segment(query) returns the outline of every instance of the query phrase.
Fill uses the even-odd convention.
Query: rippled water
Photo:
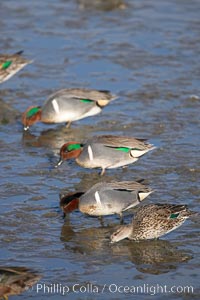
[[[47,285],[58,284],[66,285],[71,289],[76,283],[85,286],[92,284],[98,286],[100,293],[91,292],[91,286],[84,292],[66,294],[71,299],[118,299],[134,297],[126,293],[114,292],[114,285],[120,286],[159,285],[177,286],[192,285],[195,293],[188,295],[182,293],[178,295],[185,299],[199,299],[199,270],[200,262],[199,231],[199,222],[187,222],[180,228],[158,241],[138,243],[127,241],[112,245],[109,244],[109,236],[119,221],[118,217],[112,216],[105,218],[103,228],[96,218],[87,217],[76,211],[64,220],[59,207],[59,192],[64,191],[71,191],[88,188],[101,179],[96,170],[83,169],[73,162],[64,164],[58,169],[52,168],[58,159],[58,151],[64,140],[84,140],[94,135],[107,133],[122,134],[146,138],[156,145],[156,149],[125,169],[114,169],[106,172],[104,179],[132,180],[145,177],[152,188],[156,190],[146,201],[153,202],[187,203],[191,209],[199,211],[199,115],[199,86],[200,22],[199,18],[200,2],[196,0],[135,1],[127,0],[105,2],[88,0],[28,1],[4,1],[0,1],[0,37],[1,53],[11,53],[24,49],[26,58],[34,59],[34,63],[25,68],[12,78],[0,86],[1,107],[6,104],[10,110],[6,121],[2,121],[0,128],[1,184],[1,257],[0,261],[1,265],[25,266],[39,271],[44,278],[39,282]],[[52,91],[72,87],[84,87],[106,89],[118,94],[119,98],[106,107],[100,115],[82,120],[73,124],[70,130],[60,126],[37,124],[31,128],[31,133],[23,134],[19,114],[31,105],[42,104]],[[36,285],[32,290],[21,295],[21,299],[48,297],[55,299],[63,298],[60,292],[45,293],[41,289],[37,294]],[[171,300],[178,298],[177,294],[164,294]],[[132,211],[128,211],[125,221],[130,223]],[[149,299],[149,294],[140,294],[140,299]],[[153,299],[160,299],[162,293],[157,293]],[[104,293],[101,292],[106,283]]]

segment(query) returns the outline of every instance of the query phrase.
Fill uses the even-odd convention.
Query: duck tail
[[[189,211],[188,210],[189,215],[187,216],[191,218],[190,219],[194,222],[198,222],[199,221],[200,213],[199,212]]]
[[[21,55],[24,51],[25,50],[21,50],[15,53],[13,54],[16,55]]]

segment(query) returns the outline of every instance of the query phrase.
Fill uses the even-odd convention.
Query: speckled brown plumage
[[[155,239],[168,233],[174,230],[183,224],[185,220],[195,213],[189,210],[186,205],[162,204],[151,204],[140,207],[135,215],[133,219],[132,224],[122,226],[111,235],[111,242],[117,242],[122,239],[127,238],[131,240],[136,240]]]
[[[28,288],[34,285],[41,277],[41,276],[32,271],[25,267],[6,267],[0,266],[0,299],[8,299],[8,296],[13,295],[17,295],[21,293],[26,290],[27,286]]]
[[[28,64],[32,62],[32,61],[26,59],[21,56],[21,55],[23,52],[24,51],[20,51],[18,52],[10,55],[8,54],[0,54],[0,83],[1,83],[7,80]]]

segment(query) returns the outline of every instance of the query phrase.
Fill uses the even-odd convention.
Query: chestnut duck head
[[[82,151],[83,147],[83,144],[82,144],[75,142],[72,141],[72,142],[65,143],[61,148],[60,151],[60,157],[59,161],[56,165],[56,167],[60,166],[64,161],[69,159],[76,158],[79,156]]]
[[[39,106],[32,106],[28,108],[22,115],[22,123],[24,127],[24,129],[25,131],[29,129],[30,126],[37,122],[41,120],[41,107]]]

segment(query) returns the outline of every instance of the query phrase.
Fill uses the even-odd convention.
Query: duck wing
[[[106,135],[102,136],[96,137],[96,142],[101,143],[108,147],[118,148],[122,147],[131,148],[129,149],[137,148],[141,150],[152,147],[152,145],[148,144],[146,139],[140,139],[132,137],[123,136]]]
[[[71,89],[63,89],[56,92],[50,96],[50,98],[65,97],[70,98],[68,97],[81,100],[89,100],[97,102],[100,100],[105,100],[110,101],[108,100],[113,100],[117,97],[114,95],[113,95],[108,91],[100,91],[96,90],[84,89],[73,88]]]

